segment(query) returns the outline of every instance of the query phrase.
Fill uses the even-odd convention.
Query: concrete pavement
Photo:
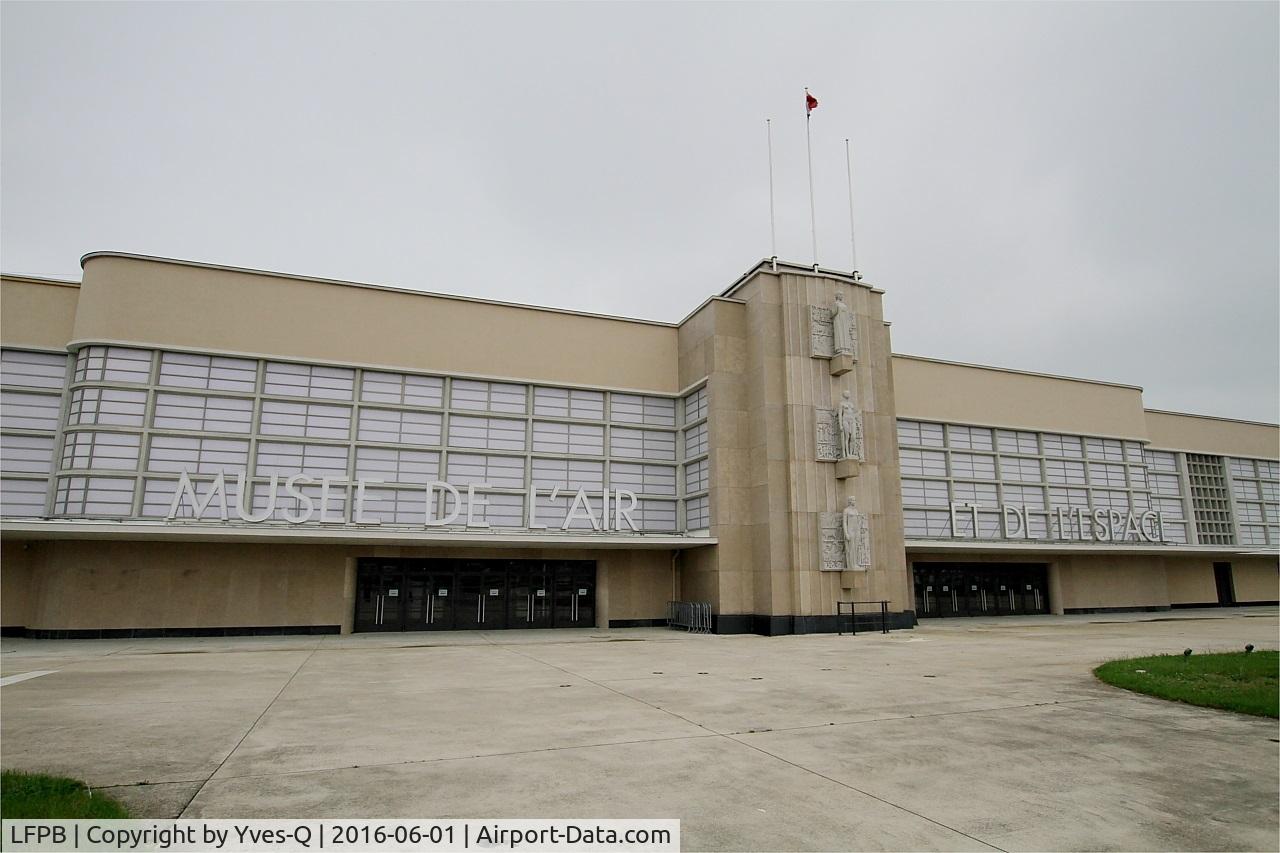
[[[1136,696],[1096,682],[1089,669],[1106,659],[1150,653],[1275,647],[1280,624],[1275,607],[1148,614],[943,620],[888,635],[780,637],[690,636],[658,629],[96,641],[3,640],[0,675],[57,670],[0,690],[2,766],[65,773],[109,789],[143,816],[238,817],[679,817],[689,850],[1076,849],[1277,849],[1279,733],[1276,722]]]

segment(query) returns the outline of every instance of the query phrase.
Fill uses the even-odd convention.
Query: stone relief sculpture
[[[871,565],[871,550],[868,518],[857,510],[855,497],[849,496],[841,517],[841,531],[843,538],[846,565],[851,569],[869,569]]]
[[[841,292],[837,291],[835,295],[835,302],[831,314],[831,318],[833,334],[833,350],[835,354],[854,354],[856,350],[856,335],[854,318],[852,312],[845,302]]]
[[[820,569],[824,571],[840,571],[847,568],[841,525],[842,515],[838,512],[825,512],[820,514],[819,525]]]
[[[860,460],[864,460],[864,431],[862,415],[854,404],[849,390],[843,390],[842,399],[836,412],[840,441],[840,458]]]
[[[810,330],[811,356],[817,358],[830,358],[834,357],[833,327],[830,313],[826,308],[818,306],[810,306]]]
[[[816,460],[834,462],[841,459],[842,444],[836,411],[826,408],[815,408],[815,419]]]

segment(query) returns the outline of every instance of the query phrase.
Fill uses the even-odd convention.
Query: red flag
[[[806,105],[806,116],[818,107],[818,100],[805,89]]]

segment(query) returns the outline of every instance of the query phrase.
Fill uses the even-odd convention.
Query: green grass
[[[1274,718],[1280,716],[1280,651],[1255,651],[1211,654],[1165,655],[1111,661],[1095,669],[1094,673],[1100,680],[1118,687],[1168,700]]]
[[[67,778],[20,771],[4,771],[0,776],[0,819],[114,819],[131,817],[126,809],[112,798],[100,793],[93,793],[81,782]]]

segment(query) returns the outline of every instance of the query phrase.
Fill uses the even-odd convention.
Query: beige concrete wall
[[[711,534],[718,539],[718,547],[682,553],[680,560],[680,600],[709,602],[716,614],[748,614],[753,612],[752,585],[751,469],[746,381],[748,338],[746,305],[742,301],[717,299],[705,304],[682,324],[679,332],[680,382],[685,388],[704,378],[707,382],[711,519]]]
[[[1147,410],[1145,414],[1148,435],[1154,448],[1189,451],[1198,453],[1232,455],[1245,457],[1275,459],[1280,458],[1280,426],[1193,415]]]
[[[354,564],[359,556],[596,560],[598,571],[597,611],[603,628],[608,620],[664,618],[673,583],[671,551],[653,551],[524,549],[498,552],[472,548],[383,547],[133,542],[59,541],[5,542],[0,580],[5,625],[47,630],[70,629],[297,626],[338,625],[350,629],[354,600]]]
[[[0,627],[26,627],[30,622],[34,597],[33,582],[33,554],[30,543],[5,541],[0,544]]]
[[[344,616],[343,584],[344,556],[340,549],[321,546],[178,543],[97,542],[64,540],[31,543],[32,549],[40,552],[31,617],[25,627],[45,630],[78,629],[340,625]]]
[[[1065,610],[1111,608],[1168,607],[1170,602],[1163,558],[1154,556],[1060,556],[1052,561],[1058,576],[1061,607]]]
[[[1147,429],[1140,388],[1050,376],[979,366],[964,365],[894,354],[892,361],[898,416],[904,418],[1143,439]]]
[[[583,315],[359,286],[113,256],[100,256],[87,259],[72,339],[81,342],[115,341],[226,352],[262,354],[348,364],[358,364],[673,393],[680,390],[677,379],[677,330],[673,326]]]
[[[1255,558],[1237,558],[1231,561],[1234,587],[1237,603],[1280,601],[1280,560],[1274,557],[1259,557]]]
[[[21,346],[45,349],[62,349],[71,340],[80,290],[78,285],[17,276],[2,276],[0,280],[0,345],[17,347]]]
[[[1218,599],[1214,572],[1211,559],[1199,557],[1187,558],[1167,557],[1165,561],[1167,587],[1170,605],[1187,604],[1216,604]]]

